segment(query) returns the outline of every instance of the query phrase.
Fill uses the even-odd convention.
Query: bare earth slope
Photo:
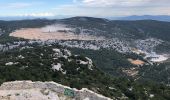
[[[77,35],[75,34],[70,32],[68,33],[60,32],[56,31],[50,32],[44,32],[43,29],[39,28],[25,28],[27,29],[23,29],[17,30],[14,32],[10,34],[10,36],[22,38],[27,39],[44,40],[52,40],[50,39],[57,40],[100,40],[104,38],[94,37],[96,36],[84,35],[83,34]]]

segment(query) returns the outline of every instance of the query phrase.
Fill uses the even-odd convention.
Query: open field
[[[25,28],[27,29],[23,29],[17,30],[11,33],[10,36],[21,38],[28,39],[43,40],[43,41],[52,39],[57,40],[104,40],[104,38],[103,37],[99,37],[88,35],[81,35],[83,34],[77,35],[75,34],[70,32],[68,33],[55,31],[51,32],[44,32],[44,30],[40,28]]]

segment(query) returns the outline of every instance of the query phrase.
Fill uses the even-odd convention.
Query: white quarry
[[[146,55],[145,58],[150,58],[148,59],[152,62],[163,62],[167,60],[169,58],[164,55],[161,55],[157,54],[154,52],[151,53]]]

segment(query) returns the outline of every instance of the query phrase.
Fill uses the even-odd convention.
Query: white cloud
[[[26,16],[39,17],[47,17],[56,16],[52,13],[46,12],[42,13],[32,13],[20,14],[16,16]]]
[[[151,0],[81,0],[82,3],[89,6],[106,7],[105,6],[109,7],[107,6],[134,6],[143,4],[148,2]]]
[[[105,6],[101,5],[99,5],[101,3],[99,3],[100,0],[98,0],[98,2],[96,2],[98,5],[96,5],[92,6],[86,5],[89,3],[83,3],[79,1],[75,2],[75,4],[71,5],[66,5],[58,6],[55,8],[53,8],[54,12],[58,14],[66,15],[77,16],[83,16],[106,17],[111,17],[116,16],[114,17],[122,16],[139,15],[170,15],[170,6],[162,6],[161,2],[159,6],[157,1],[157,4],[158,5],[154,5],[153,6],[151,2],[150,4],[151,0],[146,2],[146,0],[145,0],[145,4],[141,4],[136,2],[137,3],[131,3],[131,6],[127,5],[131,2],[128,2],[124,3],[124,7],[121,3],[121,6],[117,4],[116,3],[114,7],[112,2],[112,6],[108,3],[109,1],[110,0],[100,1],[103,2],[103,3],[107,1],[107,3],[105,3]],[[96,1],[97,0],[89,0],[88,2]],[[119,0],[120,1],[126,1],[124,0]],[[110,5],[111,6],[106,6],[106,5]],[[114,0],[114,1],[118,1],[118,0]],[[167,0],[163,0],[164,2]],[[164,5],[166,5],[165,2]],[[169,4],[168,2],[167,5]],[[131,0],[133,1],[135,0]],[[126,3],[126,7],[125,5]],[[155,4],[156,2],[154,3]]]
[[[28,3],[23,3],[19,2],[21,3],[9,3],[7,6],[7,8],[23,8],[32,6],[34,4]]]
[[[170,0],[72,0],[72,3],[58,4],[46,5],[45,2],[20,2],[10,3],[6,4],[0,3],[0,8],[3,13],[0,14],[0,16],[6,16],[3,14],[10,15],[28,16],[41,17],[45,17],[58,15],[75,16],[98,16],[96,17],[104,16],[108,17],[113,16],[119,16],[138,15],[170,15],[170,8],[169,3],[170,5]]]
[[[169,0],[76,0],[76,2],[82,3],[84,5],[92,7],[127,7],[142,6],[151,6],[156,5],[156,6],[160,5],[165,6],[163,5],[167,5],[169,4]],[[75,0],[74,1],[75,3]]]
[[[170,0],[73,0],[74,5],[70,6],[66,6],[61,8],[57,8],[59,9],[57,10],[62,9],[62,11],[67,12],[66,14],[80,15],[87,16],[107,16],[105,17],[112,16],[121,16],[138,15],[170,15],[170,8],[169,3],[170,5]]]
[[[5,8],[14,9],[26,8],[34,6],[37,6],[45,3],[41,2],[11,2],[13,3],[1,4],[0,3],[1,8]]]

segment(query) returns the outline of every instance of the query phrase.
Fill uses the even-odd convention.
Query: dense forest
[[[139,67],[130,63],[127,59],[130,58],[135,59],[139,59],[143,60],[144,59],[140,56],[132,53],[128,54],[125,54],[119,53],[113,50],[106,50],[106,49],[95,51],[97,50],[87,50],[75,48],[70,48],[70,49],[74,54],[78,54],[85,55],[93,59],[94,63],[103,71],[112,75],[113,76],[119,76],[128,77],[127,75],[122,72],[122,68],[128,68]],[[154,81],[160,83],[164,83],[169,84],[170,80],[169,78],[170,74],[169,64],[170,65],[169,61],[168,60],[167,62],[159,64],[155,63],[155,64],[144,65],[139,68],[139,73],[138,77],[139,81]]]
[[[81,64],[80,64],[76,61],[87,61],[87,59],[82,55],[79,56],[71,55],[66,58],[63,56],[57,58],[59,59],[52,59],[57,57],[54,52],[53,49],[55,48],[59,48],[64,55],[64,49],[59,46],[56,45],[52,46],[47,46],[29,45],[29,48],[24,48],[24,47],[12,50],[7,51],[3,53],[1,51],[0,56],[0,82],[2,83],[6,81],[24,80],[41,81],[55,81],[55,82],[69,86],[73,88],[77,88],[79,89],[84,88],[88,88],[98,93],[100,93],[108,97],[115,99],[122,99],[124,98],[133,100],[142,99],[151,99],[166,100],[170,99],[170,88],[165,86],[166,85],[157,84],[150,81],[150,82],[141,83],[137,81],[130,80],[125,78],[114,77],[104,73],[94,65],[93,64],[92,70],[89,69],[87,65]],[[62,69],[67,72],[65,74],[60,71],[56,71],[52,69],[52,64],[58,64],[56,63],[61,63],[62,65]],[[69,63],[68,59],[72,59]],[[150,96],[154,94],[154,97]],[[10,62],[14,62],[12,63],[10,65]],[[79,68],[78,70],[76,69]]]

